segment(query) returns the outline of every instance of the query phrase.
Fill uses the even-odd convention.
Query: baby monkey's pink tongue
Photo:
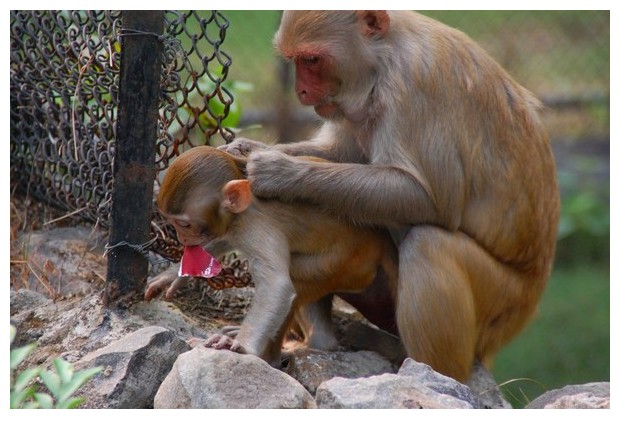
[[[203,277],[208,278],[213,277],[220,273],[221,267],[219,261],[199,246],[185,246],[180,265],[179,274],[180,277],[190,276],[195,277]]]

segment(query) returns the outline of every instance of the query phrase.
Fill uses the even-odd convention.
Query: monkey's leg
[[[397,322],[401,338],[410,357],[433,366],[435,370],[461,381],[467,381],[475,358],[485,361],[522,327],[532,309],[531,300],[524,293],[524,280],[514,271],[498,262],[465,234],[430,226],[419,226],[411,229],[399,249],[399,280],[397,304]]]
[[[331,294],[322,298],[318,301],[299,307],[295,314],[295,319],[298,323],[302,331],[306,341],[307,347],[320,350],[335,350],[338,346],[338,342],[336,338],[332,318],[332,300],[333,296]]]
[[[383,330],[395,335],[398,335],[395,317],[395,301],[392,289],[396,283],[396,280],[391,280],[383,267],[379,267],[375,278],[369,287],[361,293],[338,293],[336,295],[354,307],[370,322]]]
[[[254,264],[254,270],[252,274],[256,286],[255,294],[248,312],[235,339],[243,346],[247,353],[254,354],[262,358],[274,367],[279,367],[281,363],[280,358],[283,339],[294,313],[296,293],[289,276],[273,271],[269,271],[258,259]]]

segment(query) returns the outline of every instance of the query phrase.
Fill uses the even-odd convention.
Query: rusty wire
[[[10,156],[11,187],[107,228],[111,202],[112,176],[115,142],[121,50],[120,38],[131,34],[132,30],[122,27],[122,11],[18,11],[12,10],[10,16],[11,37],[10,74],[10,117],[11,123]],[[160,88],[160,106],[157,141],[155,147],[157,171],[163,172],[174,157],[190,147],[232,141],[234,133],[221,125],[234,99],[224,85],[232,59],[221,49],[229,23],[220,12],[166,11],[163,40],[164,48]],[[179,260],[181,248],[171,227],[153,209],[152,232],[157,239],[151,250],[169,259]],[[154,185],[157,193],[159,176]]]

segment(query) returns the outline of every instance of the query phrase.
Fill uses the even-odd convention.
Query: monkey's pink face
[[[333,101],[334,96],[336,95],[339,87],[339,81],[333,72],[333,67],[328,57],[321,54],[309,53],[304,53],[293,57],[296,71],[296,76],[295,91],[301,103],[305,105],[310,105],[314,106],[316,113],[323,117],[328,118],[332,117],[340,111],[338,104]]]

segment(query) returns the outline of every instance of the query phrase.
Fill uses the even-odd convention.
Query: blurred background
[[[610,109],[610,22],[609,11],[422,11],[422,13],[463,31],[480,44],[523,85],[543,100],[547,107],[544,116],[555,152],[562,195],[562,215],[555,268],[536,318],[522,334],[499,354],[493,374],[515,407],[522,406],[547,390],[570,384],[610,380],[610,281],[609,268],[610,246],[609,229]],[[311,108],[302,108],[291,91],[294,78],[289,68],[278,59],[272,46],[272,37],[279,23],[280,11],[221,11],[230,22],[222,48],[233,60],[227,83],[235,95],[234,112],[237,135],[270,142],[299,140],[309,136],[320,122]]]

